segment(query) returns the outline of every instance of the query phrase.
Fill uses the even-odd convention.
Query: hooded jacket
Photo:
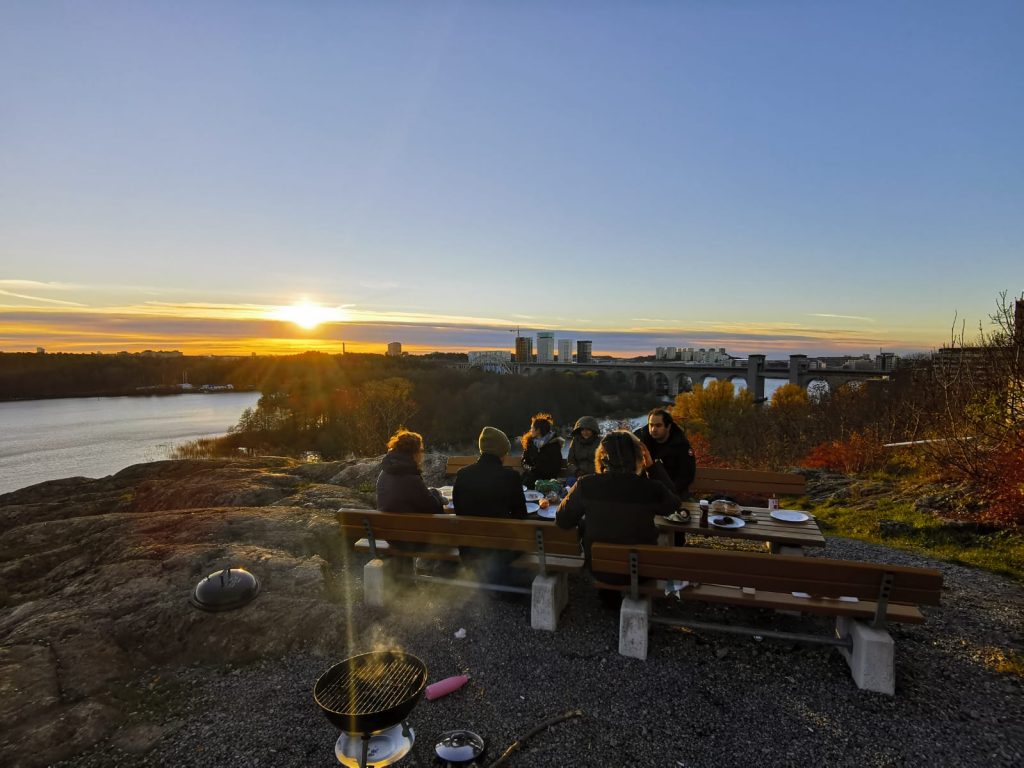
[[[387,512],[437,514],[443,511],[442,502],[427,488],[413,456],[405,452],[392,450],[386,454],[381,465],[382,470],[377,480],[377,506],[379,510]]]
[[[640,439],[649,450],[653,459],[661,462],[675,486],[676,492],[681,496],[686,495],[696,473],[696,463],[691,446],[682,429],[678,424],[673,423],[670,427],[668,440],[664,443],[659,443],[652,438],[646,425],[634,431],[634,435]]]
[[[567,458],[569,473],[577,477],[595,473],[595,454],[601,440],[599,423],[594,417],[588,416],[579,417],[573,430]],[[589,440],[584,439],[581,434],[582,429],[590,429],[593,433]]]

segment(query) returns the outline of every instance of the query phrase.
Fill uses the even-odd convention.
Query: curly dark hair
[[[642,470],[644,461],[642,445],[639,439],[631,432],[627,430],[618,430],[611,432],[602,439],[595,454],[595,470],[599,473],[639,474]]]

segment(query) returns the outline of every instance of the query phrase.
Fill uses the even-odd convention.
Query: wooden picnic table
[[[742,506],[741,509],[751,511],[750,515],[729,515],[744,520],[745,526],[733,529],[717,527],[709,524],[707,528],[699,527],[700,509],[697,503],[683,503],[682,507],[690,511],[690,520],[681,522],[673,522],[664,517],[656,517],[656,527],[662,532],[668,534],[679,532],[691,535],[695,534],[744,540],[766,542],[773,553],[782,552],[793,554],[799,553],[803,547],[825,547],[825,539],[813,515],[803,522],[796,523],[777,520],[770,516],[771,510],[761,507]]]

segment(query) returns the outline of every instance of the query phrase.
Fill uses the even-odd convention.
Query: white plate
[[[441,495],[445,497],[451,499],[453,492],[453,486],[450,485],[446,486],[438,487],[437,489]]]
[[[528,490],[523,493],[527,502],[534,502],[538,501],[543,498],[544,498],[544,494],[538,491],[532,490]]]
[[[524,492],[528,491],[529,490],[527,486],[525,485],[523,485],[522,488]]]
[[[547,519],[555,519],[557,511],[557,507],[553,506],[549,506],[548,508],[543,508],[539,509],[537,513],[539,517]]]
[[[720,522],[727,516],[723,515],[711,515],[707,518],[710,524],[720,528],[729,529],[737,529],[742,527],[746,524],[743,520],[736,516],[732,515],[728,516],[732,522],[727,524]]]
[[[787,510],[782,509],[770,511],[770,516],[775,519],[786,522],[803,522],[809,520],[810,516],[805,513],[793,510]]]
[[[443,508],[446,509],[453,510],[454,508],[453,502],[449,500],[447,504]]]
[[[541,510],[539,504],[532,502],[526,502],[526,509],[528,514],[533,513],[537,513]]]

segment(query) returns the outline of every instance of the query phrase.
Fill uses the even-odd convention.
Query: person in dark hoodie
[[[593,417],[584,416],[578,419],[574,427],[567,457],[567,464],[570,475],[575,478],[595,473],[595,455],[601,439],[599,422]]]
[[[654,461],[663,465],[674,484],[676,492],[682,497],[688,496],[688,489],[696,474],[696,463],[693,451],[687,438],[681,427],[673,421],[671,414],[664,408],[655,408],[649,412],[647,426],[637,429],[634,433],[646,447]]]
[[[668,516],[678,508],[680,500],[673,490],[673,483],[662,465],[654,462],[640,440],[627,430],[618,430],[605,435],[596,452],[597,474],[582,476],[562,501],[557,511],[556,524],[559,528],[570,529],[577,526],[582,529],[585,560],[589,568],[592,542],[624,544],[657,544],[658,534],[654,520],[656,515]],[[630,580],[625,576],[596,573],[596,577],[609,584],[625,584]],[[601,597],[614,602],[618,593],[610,593]]]
[[[444,500],[439,491],[427,487],[422,476],[422,463],[424,452],[423,438],[420,434],[400,428],[389,440],[376,485],[378,509],[386,512],[435,514],[443,512]]]
[[[445,501],[439,491],[427,487],[422,476],[422,463],[424,452],[423,438],[420,434],[400,428],[388,441],[386,454],[382,462],[376,486],[378,509],[385,512],[431,514],[442,513]],[[424,545],[406,542],[389,542],[395,549],[412,552],[423,551]]]
[[[545,413],[538,413],[531,419],[531,429],[522,436],[523,457],[522,462],[526,471],[523,476],[523,484],[532,489],[537,480],[557,479],[562,473],[562,449],[564,441],[554,432],[552,415]]]

